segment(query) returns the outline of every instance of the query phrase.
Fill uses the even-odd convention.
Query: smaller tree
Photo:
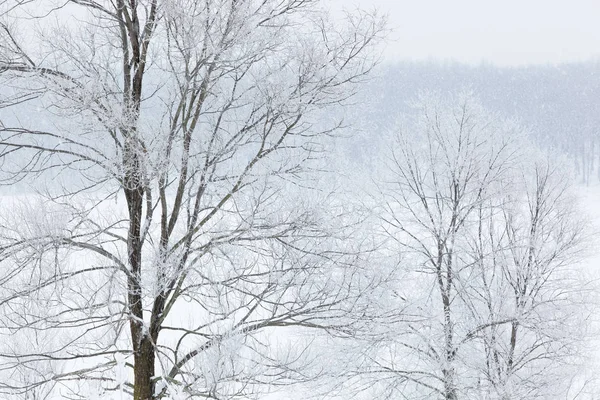
[[[398,304],[412,320],[405,319],[389,325],[388,333],[372,343],[362,372],[383,384],[380,388],[391,396],[398,392],[410,398],[455,400],[461,398],[504,398],[526,393],[526,399],[543,392],[543,374],[570,352],[569,330],[563,325],[578,313],[573,313],[574,298],[569,279],[569,267],[576,261],[584,230],[575,218],[565,179],[545,161],[532,161],[525,138],[526,133],[516,124],[486,111],[469,95],[461,95],[447,100],[427,95],[417,103],[415,117],[399,135],[381,187],[382,227],[402,259],[397,267],[405,271],[406,279],[396,288]],[[528,387],[528,391],[510,390]]]
[[[578,272],[573,267],[581,257],[585,242],[586,224],[579,215],[570,188],[571,180],[559,163],[552,163],[546,158],[530,154],[529,161],[520,162],[519,171],[511,177],[511,190],[488,206],[487,216],[481,219],[475,240],[480,280],[477,295],[471,303],[472,317],[486,327],[478,333],[485,355],[482,365],[484,378],[480,383],[482,390],[490,397],[502,399],[515,398],[547,398],[566,387],[557,387],[554,380],[564,381],[564,366],[577,352],[585,328],[581,297],[582,288],[574,278]],[[510,323],[499,325],[486,325],[487,321],[510,318]]]

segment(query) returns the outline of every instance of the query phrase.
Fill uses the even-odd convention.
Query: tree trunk
[[[154,400],[154,383],[152,380],[154,376],[155,362],[154,347],[152,341],[148,335],[144,335],[140,343],[139,349],[134,356],[134,400]]]
[[[130,317],[130,325],[132,345],[134,353],[134,400],[152,400],[154,393],[152,380],[154,376],[155,352],[154,342],[150,334],[150,329],[144,325],[143,295],[141,282],[142,276],[142,249],[143,243],[142,232],[142,222],[144,189],[142,185],[143,179],[139,150],[135,147],[136,143],[130,137],[124,152],[123,163],[126,167],[126,175],[124,181],[124,191],[128,206],[129,216],[128,246],[130,273],[128,280],[128,298]],[[133,136],[134,129],[130,129],[129,135]]]
[[[456,388],[454,383],[455,379],[454,374],[454,369],[451,367],[448,369],[443,370],[444,382],[444,400],[457,400],[458,398]]]

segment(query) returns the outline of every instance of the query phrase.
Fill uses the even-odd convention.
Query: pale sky
[[[395,29],[392,38],[386,49],[386,60],[404,59],[415,60],[451,60],[476,64],[487,62],[502,65],[519,65],[600,59],[600,0],[329,0],[334,8],[342,6],[352,8],[353,4],[368,9],[375,7],[389,14],[390,26]]]

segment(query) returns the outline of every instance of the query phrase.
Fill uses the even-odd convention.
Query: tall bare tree
[[[89,389],[127,391],[136,400],[159,399],[167,396],[231,398],[248,396],[259,384],[308,379],[298,368],[304,356],[302,349],[287,352],[266,340],[273,329],[292,326],[344,331],[350,323],[347,314],[367,285],[357,275],[354,250],[340,251],[339,243],[347,228],[326,229],[316,207],[289,200],[307,190],[294,185],[323,147],[323,139],[340,125],[314,127],[319,114],[350,98],[358,82],[372,69],[374,46],[383,32],[382,20],[361,12],[350,13],[343,24],[326,18],[316,0],[49,0],[32,2],[3,1],[3,21],[0,27],[0,73],[1,85],[0,157],[3,188],[36,187],[38,195],[6,198],[0,232],[0,262],[2,266],[0,333],[22,344],[7,342],[0,355],[0,369],[11,372],[0,386],[4,393],[17,395],[53,385],[73,397],[86,397]],[[21,373],[27,380],[14,380]]]

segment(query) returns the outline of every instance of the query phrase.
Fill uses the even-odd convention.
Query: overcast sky
[[[452,60],[476,64],[486,62],[502,65],[519,65],[535,63],[552,63],[564,61],[577,61],[600,57],[600,0],[330,0],[333,7],[358,5],[362,8],[376,8],[389,14],[390,24],[394,28],[393,41],[387,45],[386,59],[407,59],[416,60],[431,59]]]

